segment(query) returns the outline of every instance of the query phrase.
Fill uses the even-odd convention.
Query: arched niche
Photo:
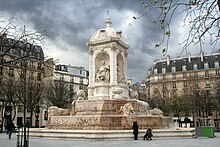
[[[121,54],[120,52],[118,55],[117,53],[117,79],[118,83],[126,81],[125,80],[125,72],[124,59],[122,55]]]
[[[109,82],[110,80],[110,59],[109,55],[105,52],[102,52],[98,54],[97,55],[95,59],[95,81],[98,82]]]

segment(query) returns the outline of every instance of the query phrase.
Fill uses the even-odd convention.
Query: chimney
[[[7,37],[7,33],[5,31],[2,35],[3,39],[6,39]]]
[[[191,53],[188,53],[188,62],[191,63]]]
[[[203,63],[204,59],[204,54],[202,50],[200,54],[201,54],[201,60]]]
[[[171,64],[170,63],[170,57],[171,56],[167,55],[167,65]]]

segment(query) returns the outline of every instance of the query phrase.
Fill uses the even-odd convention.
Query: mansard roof
[[[186,66],[186,70],[188,71],[193,70],[193,65],[196,64],[197,64],[198,70],[203,69],[204,69],[204,63],[208,63],[210,69],[211,68],[215,68],[215,62],[220,62],[220,53],[214,53],[216,54],[205,55],[204,54],[202,59],[201,56],[187,57],[176,58],[172,59],[168,59],[158,60],[154,62],[154,64],[150,70],[158,69],[157,73],[162,73],[162,68],[166,68],[166,73],[170,72],[172,71],[172,67],[176,67],[176,72],[184,71],[182,69],[183,66]],[[169,65],[168,63],[169,61]]]

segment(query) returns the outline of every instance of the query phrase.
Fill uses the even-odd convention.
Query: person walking
[[[139,126],[138,127],[137,121],[134,121],[133,123],[132,130],[133,128],[134,140],[138,140],[138,136],[139,132],[138,130]]]
[[[10,140],[13,132],[15,128],[15,126],[13,122],[11,120],[6,127],[8,136],[9,136],[9,140]]]

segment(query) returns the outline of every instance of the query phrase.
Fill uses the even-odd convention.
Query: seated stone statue
[[[108,81],[111,79],[109,78],[110,74],[109,76],[110,71],[110,67],[107,65],[105,65],[105,61],[103,59],[102,64],[97,72],[96,76],[96,80],[97,82],[104,81]]]

